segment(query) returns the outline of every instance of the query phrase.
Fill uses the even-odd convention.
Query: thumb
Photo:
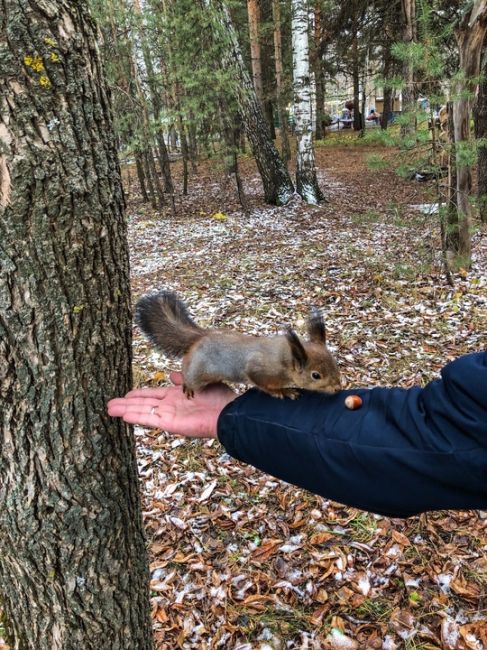
[[[172,371],[169,376],[170,380],[174,385],[178,386],[183,384],[182,372]]]

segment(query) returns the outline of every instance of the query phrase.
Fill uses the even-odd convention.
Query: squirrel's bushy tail
[[[208,332],[196,325],[189,315],[185,305],[172,291],[162,291],[157,293],[146,295],[139,300],[136,306],[136,322],[149,339],[153,343],[168,356],[179,358],[183,356],[195,342]]]

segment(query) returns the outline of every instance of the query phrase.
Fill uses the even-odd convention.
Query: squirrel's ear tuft
[[[307,326],[309,338],[311,342],[326,345],[326,329],[324,320],[322,312],[317,308],[313,306],[309,317]]]
[[[286,337],[289,343],[291,350],[293,359],[298,369],[304,369],[308,360],[308,356],[299,338],[295,332],[289,327],[286,331]]]

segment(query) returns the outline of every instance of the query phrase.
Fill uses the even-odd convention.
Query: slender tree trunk
[[[146,185],[145,180],[145,176],[142,159],[140,152],[136,152],[135,156],[137,173],[140,188],[143,202],[149,202],[149,197],[147,193]]]
[[[387,44],[384,50],[383,67],[383,76],[385,83],[383,91],[383,108],[381,118],[381,129],[388,129],[389,116],[393,109],[393,88],[386,84],[390,78],[393,62],[392,56],[389,44]]]
[[[276,89],[276,97],[279,117],[281,141],[282,153],[282,157],[286,166],[291,157],[291,153],[288,133],[287,114],[285,108],[283,94],[283,75],[282,52],[281,24],[280,9],[280,5],[279,0],[272,0],[272,8],[274,27],[274,51],[275,67]]]
[[[175,210],[174,189],[172,180],[168,150],[163,135],[160,120],[163,105],[155,73],[151,52],[147,42],[143,19],[142,9],[140,4],[140,0],[134,0],[133,4],[138,20],[138,25],[141,45],[144,62],[146,69],[151,101],[151,107],[156,127],[155,132],[156,136],[156,152],[160,168],[164,178],[165,190],[171,197],[172,212],[175,214]]]
[[[195,125],[195,118],[194,114],[191,110],[189,115],[188,134],[188,143],[189,153],[193,171],[197,173],[198,165],[197,166],[198,159],[198,154],[197,135]]]
[[[315,136],[316,140],[320,140],[324,138],[326,134],[324,119],[324,102],[325,98],[324,89],[324,82],[321,58],[317,58],[315,62],[315,72],[316,94],[316,117]]]
[[[450,256],[457,261],[454,266],[460,265],[467,269],[471,263],[471,243],[472,209],[470,199],[472,184],[472,171],[470,166],[463,161],[462,151],[471,140],[470,127],[471,108],[480,69],[480,58],[484,39],[487,29],[487,0],[476,0],[469,15],[467,15],[455,32],[460,58],[460,72],[455,81],[453,91],[453,118],[454,140],[456,156],[456,197],[458,233],[458,247],[449,250]]]
[[[260,20],[260,11],[259,0],[247,0],[249,31],[251,58],[252,75],[254,88],[258,99],[263,105],[263,87],[262,74],[261,53],[259,32]]]
[[[484,63],[482,76],[479,85],[479,90],[476,101],[474,111],[475,136],[479,143],[478,147],[477,166],[478,196],[479,215],[481,220],[485,223],[487,222],[487,57]],[[486,43],[484,39],[483,51],[486,52]]]
[[[240,129],[237,124],[238,122],[235,115],[233,121],[229,116],[229,112],[226,106],[221,101],[220,110],[220,117],[221,129],[226,150],[225,153],[225,164],[226,172],[229,177],[233,175],[235,179],[239,201],[245,213],[248,213],[249,207],[243,186],[239,171],[238,160],[238,149],[240,137]]]
[[[183,160],[183,195],[187,197],[188,191],[188,161],[189,157],[188,153],[188,147],[185,127],[183,121],[182,116],[179,112],[178,117],[178,124],[180,137],[182,158]]]
[[[447,264],[450,269],[454,269],[456,252],[459,248],[458,208],[457,205],[457,186],[456,163],[455,138],[453,116],[453,107],[452,102],[447,102],[447,108],[448,120],[447,124],[449,145],[448,160],[448,188],[447,209],[446,224],[445,243]]]
[[[293,60],[294,100],[297,142],[296,183],[297,192],[307,203],[316,204],[323,199],[316,176],[315,157],[312,136],[312,113],[310,83],[308,17],[308,8],[306,0],[292,0],[292,38]]]
[[[156,206],[157,208],[161,208],[165,203],[163,190],[157,170],[154,158],[154,150],[150,143],[148,145],[145,154],[149,171],[149,175],[152,180],[154,191],[155,192]]]
[[[143,164],[145,178],[150,202],[153,209],[156,210],[158,206],[157,205],[156,193],[155,186],[153,180],[153,173],[152,168],[150,164],[150,156],[152,156],[152,152],[148,152],[146,148],[141,153]]]
[[[96,33],[84,3],[71,0],[0,0],[1,24],[0,99],[0,359],[0,590],[13,650],[149,650],[153,647],[150,621],[147,560],[141,516],[133,440],[127,426],[106,416],[106,399],[125,393],[130,386],[131,329],[129,275],[123,194],[112,125],[110,104],[96,45]]]
[[[366,100],[366,77],[364,73],[362,84],[361,107],[361,130],[360,137],[366,136],[365,135],[366,124],[365,120]]]
[[[402,90],[402,112],[405,122],[401,124],[401,133],[406,147],[414,146],[416,142],[416,92],[414,82],[414,65],[411,56],[408,56],[404,62],[403,67],[403,76],[405,85]],[[416,0],[401,0],[403,32],[403,41],[406,45],[410,45],[416,41]]]
[[[177,132],[176,128],[174,124],[171,124],[169,128],[169,135],[168,139],[170,146],[170,148],[173,153],[177,153],[179,151],[178,149]]]
[[[431,134],[432,141],[431,154],[431,160],[433,168],[435,171],[435,190],[438,207],[438,211],[440,230],[441,252],[446,278],[450,286],[454,286],[453,278],[448,264],[448,260],[446,240],[446,235],[445,210],[444,205],[445,193],[440,181],[440,161],[437,156],[438,150],[434,111],[432,105],[429,106],[429,118],[432,125]]]
[[[278,205],[285,205],[294,194],[294,188],[286,167],[283,163],[270,136],[268,126],[260,103],[257,98],[243,60],[238,42],[237,36],[226,5],[222,0],[213,0],[212,4],[216,9],[228,41],[227,51],[222,62],[224,66],[229,66],[234,70],[239,82],[239,94],[237,98],[239,110],[263,184],[266,202]]]
[[[146,178],[153,207],[160,208],[164,205],[164,193],[154,161],[153,138],[151,133],[149,108],[142,87],[136,60],[135,52],[131,52],[132,83],[133,82],[132,90],[135,94],[135,99],[137,104],[141,109],[141,114],[142,122],[140,135],[142,143],[145,166]]]
[[[358,39],[357,28],[355,28],[352,44],[352,67],[353,89],[354,116],[353,125],[353,129],[359,132],[362,128],[362,121],[365,117],[361,114],[360,107],[360,65],[358,47]]]
[[[247,215],[249,211],[249,204],[245,192],[239,170],[237,148],[237,138],[240,137],[238,128],[234,132],[234,140],[233,163],[233,170],[235,177],[237,189],[237,193],[239,198],[239,202],[244,211]]]

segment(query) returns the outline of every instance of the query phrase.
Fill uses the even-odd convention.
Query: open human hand
[[[123,397],[110,400],[107,406],[109,415],[122,418],[126,422],[154,428],[159,428],[172,433],[188,437],[216,438],[218,417],[225,406],[236,398],[236,394],[224,384],[216,384],[206,387],[203,391],[196,393],[192,399],[188,399],[182,389],[182,374],[174,372],[169,376],[174,385],[168,387],[140,389],[132,390]]]

